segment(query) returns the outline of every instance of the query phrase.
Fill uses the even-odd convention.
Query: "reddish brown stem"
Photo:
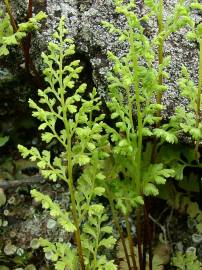
[[[115,224],[119,233],[121,241],[124,251],[128,267],[129,270],[132,270],[130,263],[130,259],[128,254],[127,247],[125,241],[124,236],[118,223],[115,222]]]
[[[149,215],[148,202],[147,198],[145,198],[144,210],[145,226],[145,230],[144,232],[146,236],[147,241],[148,242],[144,244],[148,244],[149,261],[149,270],[152,270],[152,256],[153,258],[152,249],[152,238],[151,227],[149,219]]]
[[[28,33],[28,39],[27,41],[25,37],[25,40],[20,42],[20,46],[22,49],[24,55],[25,61],[25,66],[26,70],[32,77],[37,86],[37,87],[42,89],[44,86],[43,82],[31,59],[30,56],[29,52],[31,44],[31,35],[30,38]],[[9,15],[11,23],[14,32],[15,34],[18,30],[18,25],[14,18],[12,14],[11,8],[8,2],[9,1],[4,0],[6,6],[6,10]],[[28,15],[28,18],[30,18],[29,16],[32,16],[32,0],[29,0]],[[31,74],[32,71],[33,75]],[[31,69],[31,72],[30,71]]]
[[[135,270],[139,269],[137,267],[135,255],[134,250],[134,245],[131,233],[131,229],[130,224],[128,220],[128,214],[126,214],[125,217],[126,227],[128,236],[129,244],[130,251],[133,264],[133,269]]]
[[[146,269],[147,250],[148,241],[147,240],[147,233],[146,224],[144,221],[144,225],[143,238],[143,263],[142,261],[143,265],[143,269]]]
[[[141,208],[138,208],[137,211],[137,224],[136,222],[137,226],[136,224],[137,230],[137,235],[138,249],[139,265],[140,270],[144,270],[143,268],[143,264],[142,249],[142,239],[141,224]]]
[[[120,226],[117,218],[117,214],[115,210],[113,199],[111,198],[111,194],[108,194],[110,193],[106,191],[108,195],[108,198],[111,209],[114,222],[120,237],[121,241],[124,251],[128,267],[129,270],[132,270],[130,263],[130,261],[127,248],[124,237],[123,233]]]
[[[27,18],[29,21],[29,18],[32,18],[32,13],[33,5],[33,1],[31,0],[29,0],[28,9],[28,14]]]

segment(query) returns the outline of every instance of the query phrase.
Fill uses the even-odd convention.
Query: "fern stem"
[[[138,270],[137,266],[136,261],[134,250],[134,244],[132,239],[131,230],[130,224],[128,220],[128,214],[125,215],[126,228],[129,242],[130,251],[133,264],[133,268],[134,270]]]
[[[76,228],[75,235],[78,252],[81,268],[83,270],[85,270],[85,266],[84,262],[83,253],[81,242],[80,231],[78,219],[77,212],[76,204],[74,187],[73,182],[73,178],[72,171],[73,173],[72,158],[71,135],[69,131],[66,115],[66,112],[64,115],[64,120],[65,126],[68,136],[68,145],[66,150],[67,152],[68,170],[68,183],[71,200],[72,210],[72,214],[74,222],[74,224]]]
[[[149,214],[148,216],[149,211],[148,206],[148,201],[146,197],[144,200],[145,204],[144,202],[144,214],[145,224],[145,228],[144,232],[146,237],[145,236],[145,240],[147,240],[148,245],[149,261],[149,270],[152,270],[153,269],[152,262],[152,240],[151,225],[149,221]]]
[[[164,29],[163,18],[163,0],[159,0],[159,13],[157,14],[158,28],[158,34],[160,35]],[[164,42],[163,38],[160,38],[159,42],[158,53],[158,65],[161,65],[163,62],[164,46]],[[157,98],[157,103],[160,104],[161,104],[162,94],[160,93],[158,93]],[[162,74],[160,74],[158,80],[158,82],[161,86],[163,82],[163,78]]]
[[[141,208],[139,207],[136,212],[137,220],[136,224],[137,230],[137,236],[138,250],[139,264],[139,268],[140,270],[144,270],[143,268],[143,264],[142,249],[142,240],[141,225]]]
[[[31,18],[32,16],[33,0],[29,0],[28,9],[27,19]]]
[[[196,109],[196,128],[198,128],[201,120],[201,102],[202,84],[202,39],[200,39],[199,42],[199,73],[198,90],[197,98],[196,103],[197,108]],[[198,150],[199,146],[199,139],[196,143],[195,149],[196,155],[196,160],[199,161],[200,155]]]
[[[99,246],[100,230],[100,221],[96,226],[97,231],[96,234],[97,235],[96,238],[96,242],[95,249],[93,255],[93,270],[96,270],[97,268],[97,255]]]
[[[75,235],[78,252],[81,268],[83,270],[85,270],[85,266],[84,262],[83,253],[81,242],[80,231],[77,213],[76,202],[75,197],[75,193],[73,183],[73,178],[72,171],[73,173],[72,158],[71,135],[69,131],[66,115],[66,112],[64,115],[64,120],[65,126],[68,136],[68,145],[66,150],[67,152],[68,170],[68,183],[71,200],[72,210],[72,214],[74,222],[74,224],[76,228]]]
[[[67,153],[68,159],[68,182],[70,194],[72,207],[72,214],[74,222],[74,224],[76,228],[75,235],[78,252],[81,268],[83,270],[85,270],[85,266],[84,261],[82,248],[81,241],[79,225],[78,220],[76,206],[75,194],[73,184],[72,167],[72,163],[71,158],[72,160],[71,153],[71,144],[70,146],[71,141],[72,140],[68,141],[69,148],[68,150],[70,151],[68,155]]]
[[[132,270],[130,263],[130,261],[126,245],[123,233],[120,226],[118,221],[117,216],[114,205],[113,200],[111,197],[111,193],[110,195],[108,191],[107,193],[107,197],[109,201],[110,207],[111,209],[114,222],[120,237],[121,241],[124,251],[128,267],[129,270]]]
[[[15,21],[11,11],[11,8],[9,0],[4,0],[5,6],[6,6],[6,10],[10,18],[11,24],[13,28],[13,31],[16,32],[17,32],[18,28],[18,27]]]
[[[78,252],[81,268],[83,270],[85,270],[85,266],[84,262],[83,253],[81,242],[80,231],[78,221],[76,209],[76,205],[74,193],[73,184],[73,179],[69,179],[69,190],[71,195],[72,211],[73,218],[75,227],[76,227],[75,235],[77,247],[78,248]]]
[[[82,270],[85,270],[85,266],[84,262],[83,253],[81,242],[79,223],[77,213],[77,212],[74,187],[73,182],[73,174],[72,153],[72,136],[67,117],[67,108],[65,104],[65,98],[64,94],[65,88],[63,82],[63,60],[64,56],[63,51],[64,47],[63,34],[64,33],[60,32],[60,45],[61,43],[59,54],[60,52],[59,69],[59,86],[61,90],[64,89],[61,92],[61,105],[62,109],[63,121],[65,128],[67,136],[67,143],[66,150],[68,165],[67,169],[68,177],[68,185],[71,199],[71,203],[72,209],[71,209],[75,227],[76,227],[75,236],[78,253],[80,264]]]
[[[146,265],[147,253],[147,242],[148,244],[146,230],[146,225],[144,222],[144,226],[143,235],[144,233],[143,238],[143,256],[142,254],[143,258],[142,261],[143,269],[146,269]]]
[[[130,34],[130,43],[131,57],[133,60],[133,80],[135,91],[135,97],[137,113],[138,125],[138,129],[137,133],[138,133],[137,143],[137,147],[136,166],[136,172],[135,183],[132,184],[137,187],[136,188],[138,194],[141,194],[141,166],[142,146],[142,128],[143,130],[142,116],[140,98],[139,80],[138,75],[138,61],[136,53],[135,45],[134,44],[135,40],[133,26],[132,28],[132,24],[129,20]],[[132,107],[132,104],[129,105]]]
[[[163,0],[159,0],[159,5],[158,7],[159,11],[157,14],[158,32],[159,36],[161,34],[164,29],[163,18]],[[159,39],[158,54],[158,66],[159,66],[163,63],[164,53],[164,39],[162,38]],[[151,160],[153,162],[155,162],[157,154],[157,140],[158,139],[154,138]],[[162,93],[158,93],[156,98],[157,102],[157,104],[161,104],[162,97]],[[162,74],[159,74],[158,79],[159,86],[163,84],[163,78]],[[160,116],[160,112],[159,113],[158,111],[157,116]],[[156,126],[158,127],[159,125],[157,124]]]
[[[137,141],[137,155],[135,159],[136,165],[136,172],[135,183],[133,183],[136,188],[137,194],[142,195],[141,172],[142,150],[142,144],[143,136],[142,132],[143,128],[143,123],[141,107],[140,94],[139,82],[138,71],[138,60],[135,47],[135,40],[133,27],[131,22],[129,20],[130,34],[130,46],[131,54],[133,61],[133,79],[135,91],[135,98],[137,113],[137,122],[138,120],[137,133],[138,136]],[[138,227],[142,225],[139,223],[140,215],[139,211],[137,208],[138,226],[137,234],[138,236],[138,248],[139,266],[139,270],[143,270],[142,265],[141,236],[141,229]],[[132,243],[131,233],[127,228],[128,235],[130,238],[129,240],[130,244],[130,248]],[[126,218],[126,224],[130,225],[127,220]],[[132,247],[133,255],[134,253],[133,249]],[[134,261],[135,257],[134,258],[132,257]]]
[[[133,112],[132,114],[133,108],[132,99],[131,97],[130,90],[127,86],[126,88],[127,98],[128,109],[128,113],[129,117],[131,123],[132,133],[135,133],[135,130],[133,120]]]

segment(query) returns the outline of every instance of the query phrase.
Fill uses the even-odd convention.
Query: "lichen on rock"
[[[94,84],[97,88],[100,95],[107,99],[107,73],[110,69],[111,65],[107,59],[107,51],[110,50],[119,55],[123,55],[127,50],[127,45],[118,43],[116,36],[109,34],[107,30],[102,25],[102,21],[108,21],[117,25],[120,29],[124,29],[125,25],[125,20],[124,16],[115,13],[113,0],[67,0],[35,0],[33,3],[35,13],[41,10],[47,12],[48,16],[46,23],[44,23],[42,29],[37,33],[33,35],[31,54],[33,60],[37,68],[41,71],[43,68],[40,55],[46,49],[47,43],[51,38],[52,33],[53,33],[62,14],[66,16],[66,26],[69,30],[69,35],[75,39],[78,55],[85,55],[85,59],[92,67],[92,74],[88,75],[93,77]],[[163,101],[167,107],[166,115],[170,115],[175,107],[180,104],[186,105],[186,100],[181,100],[176,82],[179,76],[181,64],[184,63],[191,71],[193,78],[197,79],[198,69],[198,60],[197,45],[186,41],[184,37],[186,31],[182,30],[178,33],[173,35],[166,41],[165,48],[165,55],[171,54],[172,58],[172,64],[170,70],[171,76],[168,83],[169,88],[163,97]],[[13,6],[13,12],[18,20],[25,16],[27,0],[18,1],[11,1]],[[165,6],[164,17],[166,18],[171,12],[177,0],[165,0]],[[156,21],[152,21],[150,25],[146,25],[149,34],[155,33],[157,29]],[[137,6],[136,11],[140,14],[144,13],[143,1],[136,1]],[[201,20],[201,11],[192,13],[197,23]]]

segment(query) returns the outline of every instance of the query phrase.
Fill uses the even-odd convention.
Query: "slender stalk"
[[[159,4],[158,9],[159,11],[157,15],[158,30],[158,34],[160,35],[164,29],[163,18],[163,0],[159,0]],[[164,39],[162,38],[159,39],[158,54],[158,66],[159,66],[163,63],[164,53]],[[152,162],[155,162],[157,153],[157,140],[155,137],[154,140],[152,152],[152,156],[151,158]],[[160,104],[161,104],[162,97],[162,93],[158,93],[156,97],[157,103]],[[163,78],[162,74],[159,74],[158,79],[159,86],[163,84]],[[157,116],[160,116],[160,112],[159,113],[158,111]],[[158,128],[158,123],[157,126]]]
[[[202,85],[202,39],[200,39],[199,42],[199,50],[200,48],[199,55],[199,73],[198,90],[197,99],[196,118],[196,128],[198,128],[201,120],[201,101]],[[196,144],[195,148],[196,156],[196,160],[199,161],[199,159],[200,155],[198,150],[199,146],[199,141],[197,141]]]
[[[110,207],[111,209],[114,222],[120,237],[122,245],[124,250],[125,256],[127,262],[128,268],[130,270],[132,270],[130,263],[130,261],[129,257],[128,252],[125,241],[124,236],[118,221],[117,216],[114,205],[113,201],[109,193],[107,191],[108,195],[108,197],[107,195],[109,201]]]
[[[133,264],[133,269],[135,270],[139,269],[137,267],[135,255],[134,250],[134,244],[132,238],[131,232],[131,228],[128,220],[128,214],[125,215],[126,228],[129,242],[130,251]]]
[[[95,250],[93,254],[93,270],[96,270],[97,268],[97,254],[99,246],[100,231],[101,230],[100,226],[100,222],[99,222],[96,227],[97,231],[96,243]]]
[[[142,148],[142,144],[143,136],[142,131],[143,127],[143,123],[141,107],[140,94],[139,82],[138,71],[138,60],[136,52],[134,31],[132,25],[129,20],[130,34],[130,48],[133,61],[133,79],[135,91],[135,98],[137,113],[137,118],[138,122],[137,133],[138,136],[137,141],[137,154],[135,158],[136,164],[136,172],[135,183],[132,184],[136,187],[137,194],[142,194],[141,173]],[[137,225],[138,248],[139,266],[140,270],[143,270],[142,263],[142,252],[141,248],[142,244],[141,233],[141,226],[140,213],[138,208],[137,210],[137,218],[138,220]],[[128,232],[128,233],[130,237],[130,232]]]
[[[143,130],[142,116],[140,98],[139,78],[138,77],[138,61],[136,53],[135,45],[134,44],[135,40],[133,27],[132,26],[130,22],[129,21],[130,33],[130,49],[133,61],[133,80],[135,91],[135,98],[137,111],[138,127],[137,126],[138,131],[137,146],[136,166],[136,172],[135,183],[132,184],[136,187],[138,195],[139,194],[141,194],[141,167],[142,147],[142,128]]]
[[[133,121],[133,111],[132,113],[133,107],[132,100],[130,92],[130,90],[127,86],[126,88],[127,98],[128,109],[128,113],[131,124],[133,134],[134,132],[135,134],[135,129]]]
[[[159,13],[157,14],[158,28],[158,34],[160,35],[164,29],[163,18],[163,0],[159,0]],[[161,37],[159,41],[158,54],[158,63],[160,66],[163,62],[164,45],[164,41]],[[160,93],[158,93],[157,98],[157,103],[160,104],[161,104],[162,94]],[[158,80],[159,84],[162,85],[163,81],[162,73],[161,75],[160,73]]]
[[[72,207],[72,214],[74,222],[74,224],[76,228],[75,235],[78,252],[81,268],[83,270],[85,270],[85,266],[84,261],[82,247],[81,242],[79,225],[78,220],[76,206],[75,194],[74,189],[73,183],[72,168],[71,145],[71,141],[72,140],[68,141],[68,151],[71,151],[67,153],[68,163],[68,182],[70,194]]]
[[[32,15],[33,1],[31,0],[29,0],[28,9],[28,14],[27,19],[31,18],[32,16]]]
[[[146,225],[144,222],[143,238],[143,260],[142,258],[143,269],[146,269],[146,265],[147,253],[147,246],[148,242],[147,239],[147,235],[146,230],[147,232]]]
[[[67,118],[67,108],[65,104],[65,100],[64,91],[61,91],[61,101],[63,120],[67,136],[67,145],[66,149],[68,165],[67,171],[68,175],[68,183],[71,200],[71,203],[72,209],[71,209],[75,227],[76,227],[75,236],[78,253],[80,264],[82,270],[85,270],[85,266],[84,262],[83,253],[81,242],[80,231],[77,213],[75,195],[74,187],[73,182],[73,174],[72,153],[72,136]],[[64,45],[62,33],[60,33],[60,40],[61,44],[62,44],[60,48],[59,73],[59,87],[64,90],[63,77],[63,45]]]
[[[141,223],[141,208],[137,208],[136,214],[137,218],[136,229],[137,227],[137,236],[138,248],[139,262],[139,266],[140,270],[144,270],[143,267],[143,263],[142,248],[142,238]]]
[[[148,244],[149,261],[149,270],[152,270],[153,269],[152,264],[152,241],[151,226],[149,220],[149,214],[148,216],[149,211],[148,206],[148,202],[147,198],[145,198],[144,211],[145,224],[145,228],[144,232],[146,237],[145,241],[146,240]]]
[[[12,15],[11,8],[9,0],[4,0],[5,6],[6,6],[6,10],[10,18],[12,27],[13,27],[13,31],[16,32],[17,32],[18,28],[18,27],[13,16]]]

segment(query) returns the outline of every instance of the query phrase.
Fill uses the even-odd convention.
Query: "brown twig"
[[[139,264],[139,268],[140,270],[144,270],[143,267],[143,263],[142,248],[142,233],[141,224],[142,226],[141,221],[141,214],[142,208],[138,207],[140,208],[137,208],[137,220],[136,222],[137,226],[136,224],[137,230],[137,236],[138,250]]]
[[[147,198],[145,198],[144,211],[145,227],[145,228],[144,232],[147,240],[145,244],[146,245],[148,244],[149,261],[149,270],[152,270],[152,261],[153,257],[152,250],[152,240],[151,225],[149,219],[149,215],[148,202]]]
[[[122,230],[120,226],[117,218],[117,214],[115,210],[114,204],[111,194],[110,195],[107,189],[106,190],[106,191],[109,202],[112,213],[112,214],[114,221],[116,227],[120,237],[121,242],[123,247],[126,260],[128,266],[128,270],[132,270],[130,263],[130,259],[128,253],[127,247],[126,245],[124,236]]]
[[[125,217],[126,227],[128,238],[129,242],[129,246],[131,255],[131,257],[133,264],[133,269],[136,270],[138,269],[135,256],[134,249],[134,245],[131,233],[131,229],[130,224],[128,220],[128,214],[127,214],[123,217]]]
[[[11,188],[17,187],[23,185],[21,186],[28,185],[37,183],[41,183],[44,182],[44,178],[43,178],[39,175],[35,175],[37,176],[33,176],[29,178],[20,180],[0,180],[0,188],[3,188],[5,190]]]

